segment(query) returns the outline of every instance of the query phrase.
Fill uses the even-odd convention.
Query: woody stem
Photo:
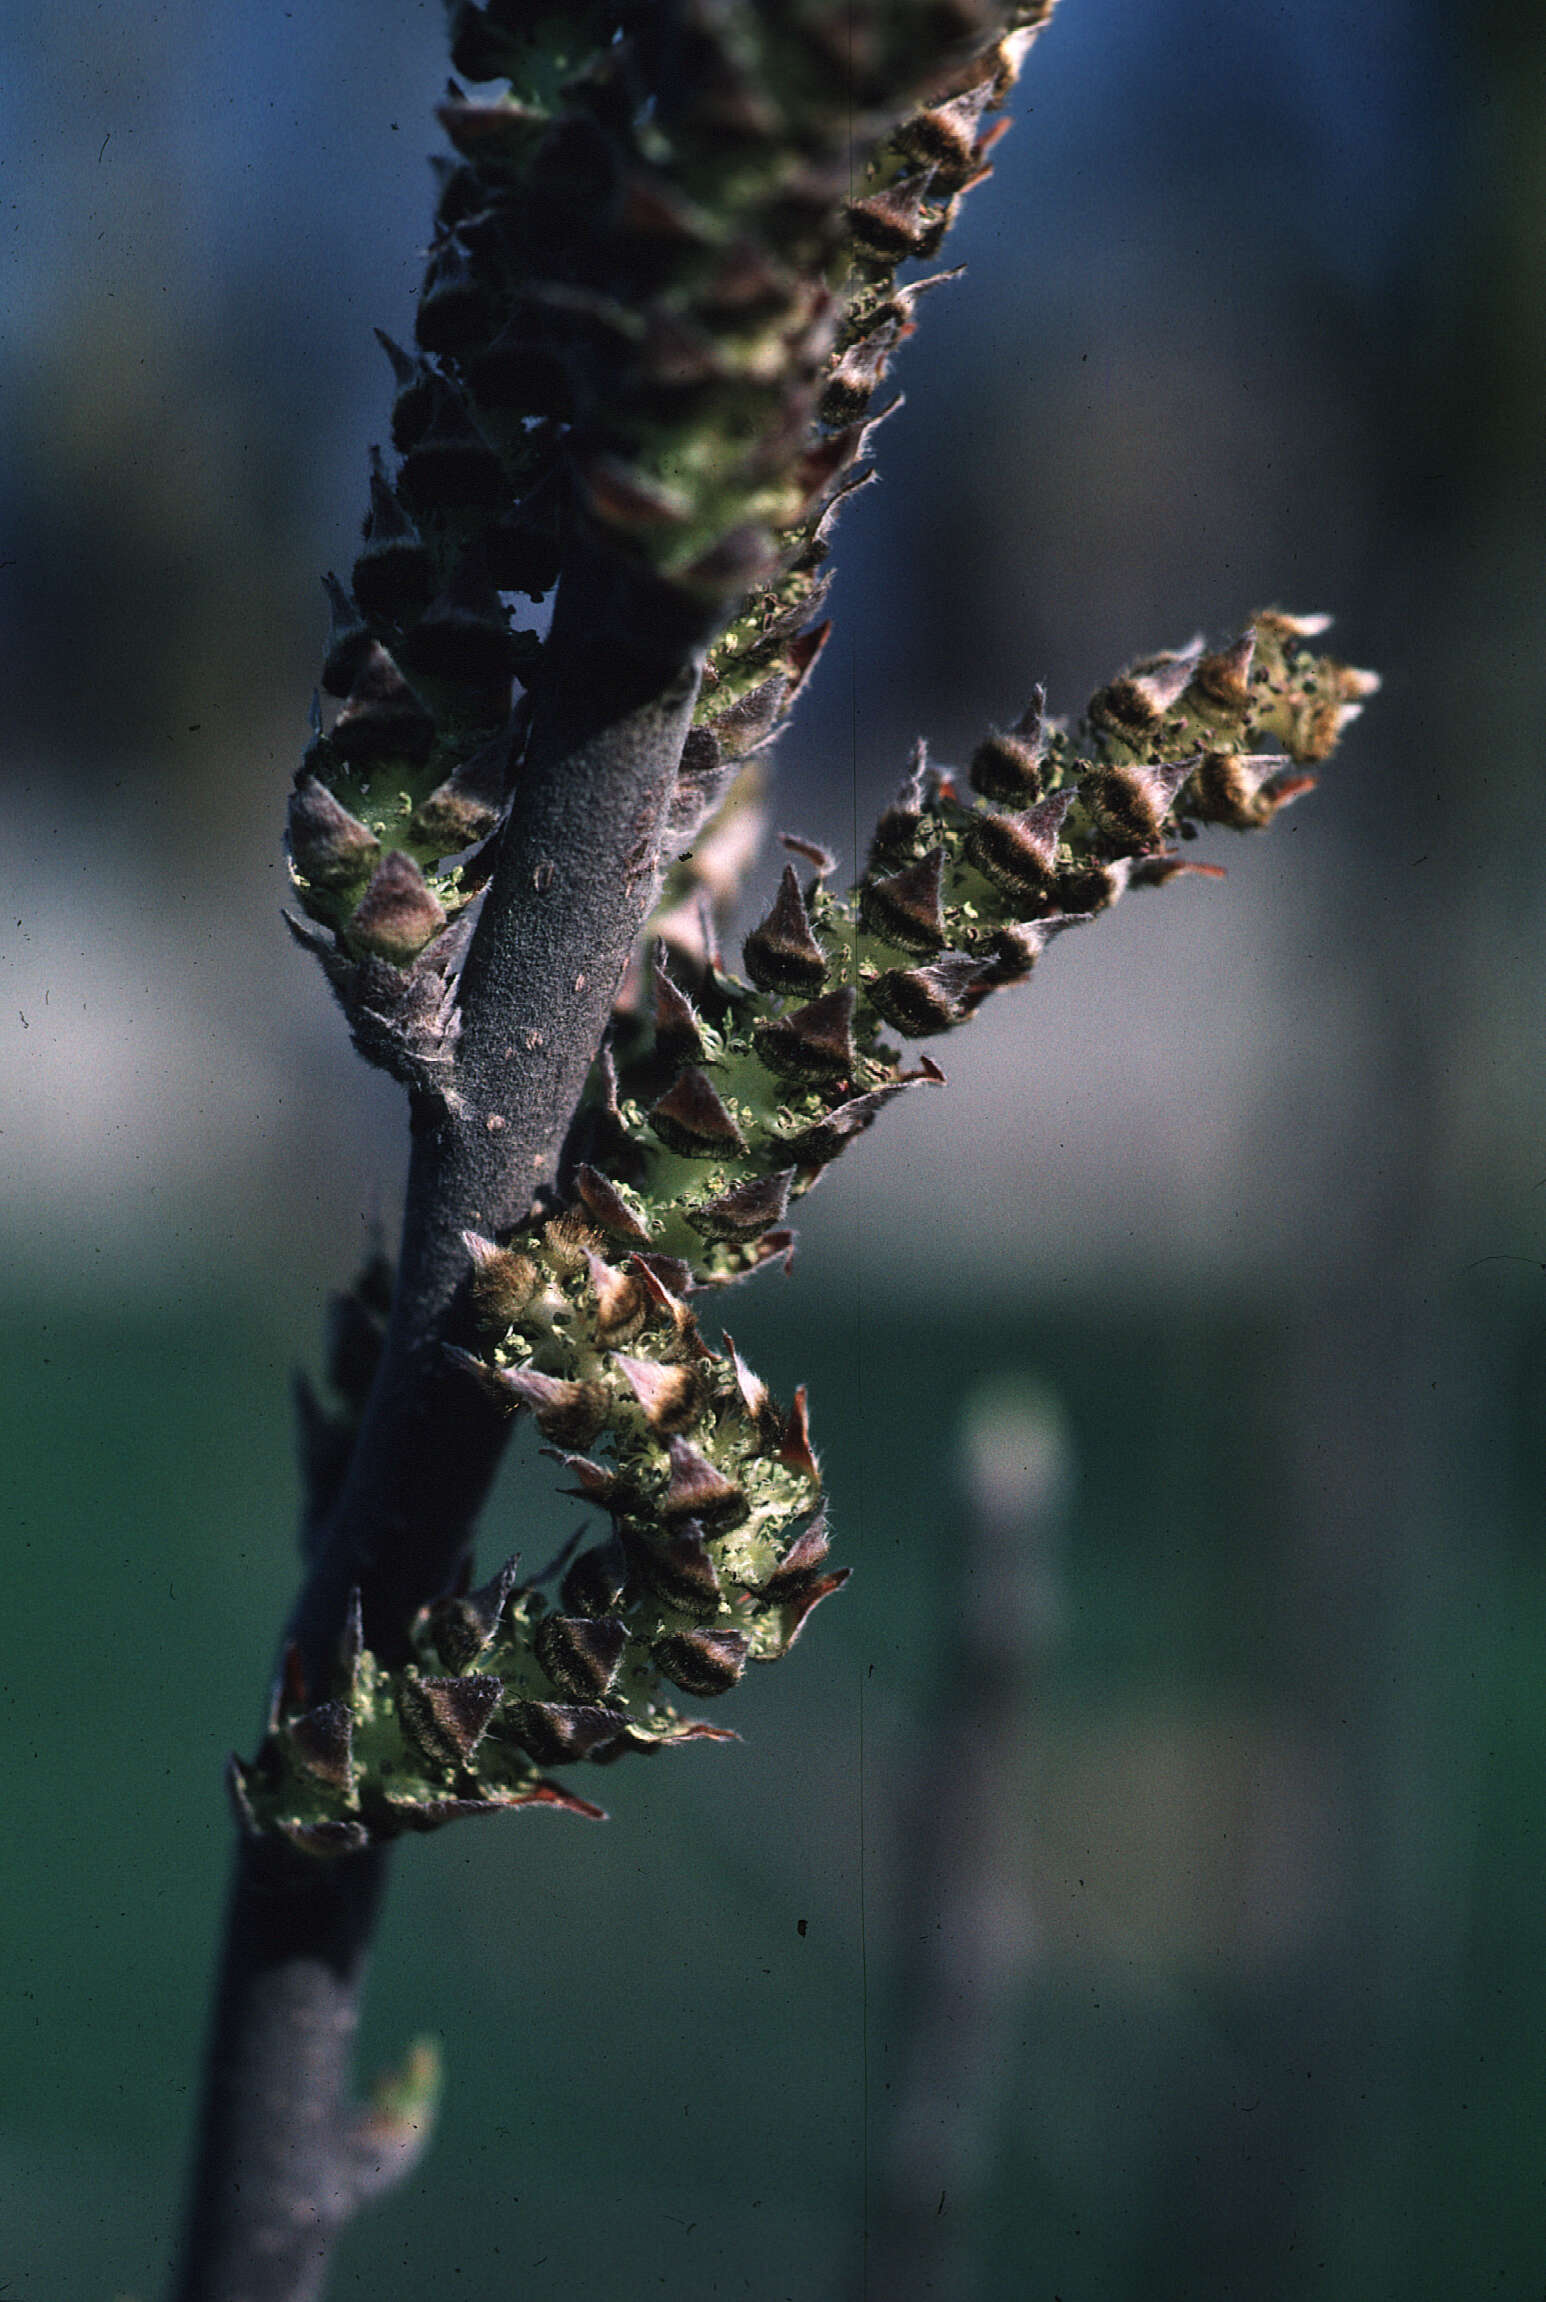
[[[373,1648],[400,1657],[416,1611],[448,1586],[468,1548],[510,1426],[451,1365],[442,1346],[458,1337],[467,1229],[497,1235],[525,1219],[537,1186],[549,1181],[630,953],[657,890],[662,827],[695,702],[710,617],[650,577],[578,548],[560,586],[522,775],[461,983],[462,1028],[449,1094],[417,1097],[400,1261],[385,1348],[336,1500],[323,1526],[288,1630],[305,1681],[324,1691],[355,1586]],[[308,2302],[320,2292],[331,2240],[358,2200],[342,2174],[350,2044],[385,1868],[379,1849],[323,1860],[247,1843],[240,1847],[209,2055],[198,2159],[175,2302]]]

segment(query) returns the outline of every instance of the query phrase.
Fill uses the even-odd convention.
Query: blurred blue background
[[[780,1390],[807,1379],[851,1587],[779,1674],[736,1697],[744,1745],[605,1776],[606,1829],[540,1816],[445,1833],[400,1861],[367,2021],[367,2064],[435,2029],[450,2061],[441,2138],[416,2181],[349,2235],[338,2296],[1034,2297],[1036,2302],[1406,2302],[1546,2292],[1546,1130],[1539,672],[1546,650],[1546,22],[1501,0],[1305,0],[1296,10],[1064,0],[951,252],[969,276],[925,303],[873,488],[839,532],[838,634],[780,760],[777,821],[851,852],[923,730],[948,762],[1041,680],[1066,711],[1127,656],[1276,604],[1338,611],[1337,641],[1387,686],[1315,794],[1259,843],[1213,842],[1230,876],[1130,901],[941,1050],[951,1087],[892,1113],[803,1210],[800,1261],[734,1303],[739,1345]],[[438,6],[61,5],[0,16],[0,1303],[7,1486],[0,2291],[20,2302],[154,2294],[171,2244],[227,1850],[220,1761],[250,1740],[294,1562],[288,1383],[403,1171],[398,1095],[351,1059],[318,978],[282,936],[279,824],[324,632],[319,573],[348,559],[390,381],[370,327],[407,335],[429,214],[430,109],[445,76]],[[540,1561],[573,1524],[527,1449],[503,1486],[485,1552]]]

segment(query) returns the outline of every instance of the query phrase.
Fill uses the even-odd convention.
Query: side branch
[[[1040,691],[1015,729],[995,731],[973,752],[965,779],[928,773],[922,758],[878,824],[869,861],[846,899],[825,888],[826,857],[806,887],[791,863],[770,909],[741,946],[749,982],[708,960],[686,977],[662,962],[618,1036],[584,1136],[559,1178],[572,1203],[520,1228],[504,1247],[481,1239],[469,1308],[481,1333],[473,1395],[524,1409],[612,1525],[565,1573],[555,1607],[508,1576],[427,1609],[404,1656],[353,1645],[327,1683],[286,1690],[262,1751],[236,1778],[255,1824],[322,1854],[560,1790],[535,1770],[723,1733],[680,1714],[666,1686],[707,1701],[790,1649],[812,1607],[838,1587],[803,1392],[786,1415],[733,1346],[709,1346],[690,1302],[788,1250],[787,1211],[897,1094],[943,1077],[927,1054],[909,1064],[889,1032],[917,1042],[960,1026],[996,988],[1026,979],[1049,939],[1104,912],[1124,891],[1219,867],[1189,860],[1181,845],[1199,823],[1258,829],[1305,789],[1376,679],[1307,647],[1326,619],[1264,611],[1226,648],[1149,656],[1098,691],[1078,729],[1046,723]]]

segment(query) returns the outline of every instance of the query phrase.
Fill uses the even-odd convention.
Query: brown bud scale
[[[669,1476],[658,1506],[663,1520],[669,1525],[690,1521],[720,1530],[745,1518],[748,1506],[744,1492],[698,1449],[677,1435],[668,1441]]]
[[[755,1025],[754,1040],[762,1061],[780,1077],[811,1081],[828,1081],[850,1076],[857,1060],[851,1029],[857,996],[852,986],[847,986],[780,1016]]]
[[[700,1528],[690,1527],[647,1537],[639,1535],[628,1541],[629,1556],[647,1585],[683,1612],[705,1616],[717,1612],[723,1595],[719,1576]]]
[[[354,1776],[352,1760],[353,1715],[349,1702],[335,1699],[287,1721],[287,1733],[301,1768],[335,1790],[346,1791],[351,1788]]]
[[[683,1209],[687,1221],[704,1239],[734,1241],[752,1238],[783,1218],[797,1170],[791,1167],[768,1176],[754,1178],[737,1185],[714,1199],[696,1202]]]
[[[1059,833],[1073,795],[1063,790],[1018,815],[986,811],[973,818],[969,839],[970,858],[985,876],[1012,896],[1032,901],[1047,896],[1054,878]]]
[[[580,1552],[566,1571],[560,1589],[562,1604],[568,1615],[598,1617],[610,1615],[623,1601],[627,1588],[627,1567],[621,1549],[613,1542]]]
[[[747,1148],[744,1135],[702,1071],[689,1065],[649,1112],[650,1125],[668,1147],[688,1157],[721,1157],[744,1154]]]
[[[627,1625],[615,1616],[562,1615],[552,1614],[542,1617],[535,1634],[534,1645],[538,1660],[559,1691],[581,1702],[599,1702],[610,1692],[622,1662],[628,1639]]]
[[[865,882],[861,902],[863,920],[872,932],[906,951],[925,956],[944,947],[947,932],[942,903],[944,848],[935,846],[918,862],[892,875]]]
[[[593,1167],[582,1164],[575,1171],[575,1187],[589,1214],[606,1230],[616,1236],[638,1244],[648,1244],[651,1234],[644,1220],[631,1208],[611,1182]]]
[[[684,1364],[663,1364],[614,1352],[612,1361],[623,1375],[651,1430],[663,1436],[686,1430],[696,1420],[701,1404],[701,1385],[692,1367]]]
[[[357,948],[402,966],[409,963],[446,924],[446,914],[414,860],[400,849],[385,853],[348,923],[349,941]]]
[[[492,1673],[433,1679],[409,1673],[400,1684],[399,1701],[405,1725],[426,1757],[438,1764],[455,1767],[466,1764],[473,1755],[505,1693],[502,1680]]]
[[[503,1381],[512,1394],[532,1410],[538,1429],[545,1438],[564,1448],[583,1448],[598,1434],[605,1424],[609,1400],[604,1384],[550,1377],[531,1368],[503,1370]]]
[[[906,1037],[924,1037],[947,1029],[962,1018],[964,999],[972,987],[989,971],[989,963],[971,955],[951,952],[924,968],[886,971],[870,988],[870,997],[882,1016]]]
[[[708,1699],[731,1690],[744,1673],[749,1643],[743,1634],[726,1630],[690,1630],[657,1642],[652,1654],[657,1668],[674,1684],[699,1699]]]
[[[785,866],[778,893],[765,919],[747,935],[743,947],[745,965],[753,983],[765,990],[794,993],[816,992],[825,981],[829,962],[812,930],[793,865]]]

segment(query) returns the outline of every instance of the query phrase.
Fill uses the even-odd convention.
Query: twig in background
[[[938,1685],[915,1742],[923,1755],[905,1794],[898,1841],[904,1851],[898,1902],[887,1918],[896,1960],[897,2077],[889,2113],[877,2136],[864,2259],[855,2264],[852,2295],[946,2301],[984,2292],[980,2205],[991,2180],[1012,2068],[1007,2049],[1015,2011],[1037,1957],[1037,1915],[1025,1858],[1032,1823],[1027,1758],[1033,1741],[1041,1679],[1062,1621],[1061,1557],[1074,1474],[1068,1431],[1054,1400],[1032,1381],[1007,1379],[980,1387],[968,1400],[959,1439],[958,1478],[965,1507],[952,1531],[955,1607],[945,1626]]]

